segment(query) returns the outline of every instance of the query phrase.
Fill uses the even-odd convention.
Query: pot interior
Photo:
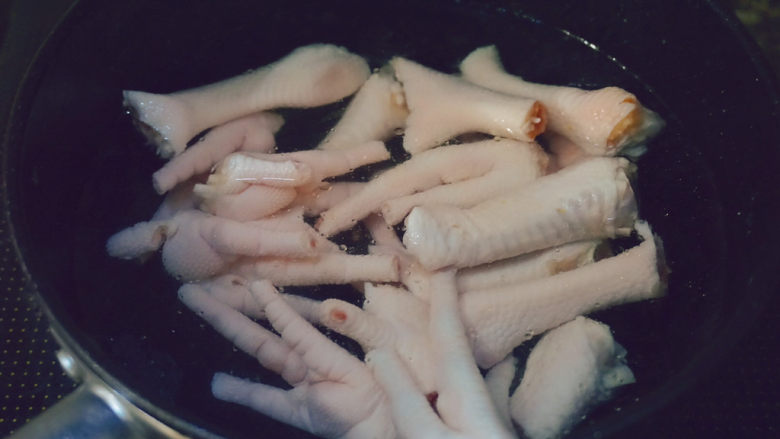
[[[730,26],[710,7],[685,3],[680,9],[705,24],[690,45],[682,43],[694,33],[673,19],[648,5],[625,6],[622,2],[568,2],[564,4],[448,1],[405,3],[287,1],[283,3],[190,1],[185,5],[144,0],[133,2],[82,2],[44,50],[26,84],[11,139],[7,171],[12,213],[21,252],[35,286],[59,322],[101,370],[132,390],[132,397],[156,413],[170,414],[175,427],[202,434],[193,424],[225,437],[246,438],[271,430],[290,438],[308,436],[241,407],[217,401],[210,396],[209,383],[213,372],[221,371],[279,386],[282,381],[234,348],[177,301],[177,283],[163,271],[158,256],[141,264],[109,259],[104,242],[114,232],[150,217],[161,200],[151,186],[151,174],[162,165],[121,109],[121,89],[170,92],[223,79],[266,64],[303,45],[320,42],[339,44],[365,57],[375,69],[397,54],[442,71],[456,73],[459,61],[474,48],[496,43],[507,70],[532,81],[592,88],[614,85],[631,91],[666,120],[666,128],[641,159],[635,187],[641,214],[664,240],[671,275],[668,296],[657,301],[626,305],[592,315],[612,327],[616,340],[628,350],[628,362],[638,382],[619,391],[614,399],[595,410],[573,433],[575,437],[610,432],[653,409],[692,382],[691,370],[704,368],[739,303],[754,297],[749,289],[734,293],[750,275],[749,260],[760,259],[763,246],[754,241],[764,224],[758,203],[765,194],[756,189],[753,201],[743,198],[749,183],[736,180],[764,175],[766,166],[738,152],[736,141],[768,148],[777,138],[776,128],[759,125],[773,108],[765,80],[752,81],[756,73],[726,67],[723,59],[760,69],[733,32],[717,36]],[[344,109],[344,102],[317,109],[284,111],[287,121],[277,140],[282,149],[303,149],[315,145]],[[360,296],[345,287],[298,290],[305,294],[347,298],[359,304]],[[747,101],[753,105],[751,116],[739,110]],[[346,348],[359,351],[349,340],[340,339]],[[706,36],[718,39],[718,44],[703,43]],[[734,263],[734,254],[745,254],[745,260]]]

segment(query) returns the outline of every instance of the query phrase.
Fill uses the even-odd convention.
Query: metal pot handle
[[[186,437],[167,426],[132,404],[125,398],[79,364],[75,358],[65,348],[57,352],[57,357],[62,367],[69,376],[81,384],[78,388],[7,438],[12,439],[147,439],[157,438],[186,439]]]
[[[9,439],[41,439],[86,438],[102,439],[138,437],[132,430],[131,426],[127,424],[115,413],[115,409],[100,389],[89,384],[83,384],[74,391],[13,434]]]

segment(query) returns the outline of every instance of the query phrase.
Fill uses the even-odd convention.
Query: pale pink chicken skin
[[[109,255],[127,259],[144,256],[162,246],[162,261],[167,271],[177,279],[188,281],[204,279],[214,275],[223,273],[242,256],[275,255],[289,257],[305,257],[315,254],[316,240],[309,231],[271,231],[249,223],[242,223],[214,216],[195,210],[186,210],[165,221],[153,221],[142,223],[121,231],[109,238],[106,246]]]
[[[274,164],[285,164],[289,162],[304,165],[310,169],[311,174],[307,177],[295,174],[295,180],[285,179],[283,174],[278,174],[279,186],[294,187],[311,182],[318,184],[324,179],[345,174],[365,165],[379,162],[390,159],[390,155],[382,141],[370,141],[341,150],[304,150],[286,153],[269,154],[257,153],[241,153],[231,154],[214,172],[226,180],[237,180],[269,184],[276,184],[273,177],[266,177],[263,173],[266,168],[273,169]]]
[[[248,317],[258,319],[266,319],[265,311],[253,296],[249,288],[249,282],[242,277],[230,274],[226,274],[195,283],[184,284],[180,289],[197,290],[224,304]],[[299,314],[308,321],[314,323],[318,322],[321,305],[321,301],[293,294],[281,294],[282,298]]]
[[[229,154],[208,177],[206,184],[197,184],[194,189],[196,194],[203,198],[207,198],[225,194],[238,194],[251,185],[257,185],[261,184],[274,187],[285,188],[294,188],[310,182],[314,173],[309,165],[287,157],[275,157],[275,160],[265,160],[253,157],[246,154]]]
[[[385,246],[400,252],[405,252],[403,245],[392,226],[387,224],[382,215],[374,213],[369,215],[362,219],[362,222],[368,231],[371,237],[374,246]]]
[[[351,355],[322,334],[293,310],[268,282],[256,282],[249,286],[255,298],[264,309],[270,323],[279,336],[257,326],[244,335],[237,336],[249,338],[246,350],[255,355],[265,367],[281,375],[293,388],[286,390],[238,378],[218,372],[212,382],[212,394],[221,400],[241,404],[280,421],[325,438],[361,439],[365,438],[392,439],[397,437],[386,396],[364,363]],[[225,331],[229,339],[234,331]],[[256,337],[248,337],[253,332]]]
[[[362,182],[337,182],[335,183],[324,183],[308,192],[297,192],[296,198],[291,204],[291,206],[302,206],[306,215],[312,216],[316,216],[358,193],[366,183]]]
[[[339,299],[328,299],[322,302],[320,310],[320,323],[328,328],[333,330],[358,342],[364,352],[384,348],[394,349],[408,369],[417,387],[426,395],[436,392],[435,376],[437,367],[432,356],[432,347],[428,332],[429,320],[427,304],[422,303],[408,291],[388,285],[376,285],[368,283],[364,286],[365,301],[363,309]]]
[[[297,49],[278,61],[257,70],[209,85],[165,95],[134,91],[124,91],[125,106],[130,107],[147,137],[158,146],[158,153],[164,157],[169,157],[183,152],[189,140],[201,131],[253,113],[276,108],[293,107],[313,107],[335,102],[355,92],[370,75],[370,70],[365,60],[341,47],[323,44],[315,44]]]
[[[368,353],[366,361],[372,368],[377,379],[387,394],[397,428],[403,437],[416,438],[515,438],[514,433],[506,426],[497,412],[481,374],[474,360],[458,307],[458,295],[455,283],[455,270],[432,273],[430,281],[431,292],[429,336],[435,361],[441,368],[435,376],[438,395],[436,402],[436,413],[410,377],[407,369],[393,350],[383,348]]]
[[[318,252],[332,252],[341,251],[338,245],[317,233],[304,219],[305,209],[301,206],[291,206],[277,212],[273,215],[258,219],[250,222],[258,227],[271,230],[288,231],[300,231],[308,233],[314,238],[316,248]]]
[[[262,112],[224,123],[212,129],[199,141],[185,150],[182,154],[174,157],[159,170],[153,174],[153,186],[158,193],[162,194],[195,175],[208,171],[216,164],[229,154],[239,150],[245,151],[266,152],[271,151],[275,145],[274,134],[280,129],[284,122],[281,116],[272,113]]]
[[[505,425],[510,428],[513,428],[512,420],[510,412],[510,395],[509,391],[517,371],[518,360],[514,355],[510,354],[503,360],[492,367],[485,375],[485,382],[497,411]]]
[[[143,262],[162,246],[167,235],[175,232],[175,224],[168,221],[181,211],[196,209],[198,201],[193,192],[194,182],[189,182],[178,186],[167,194],[149,221],[139,223],[112,236],[107,243],[107,252],[111,256],[123,259],[135,259]]]
[[[550,276],[561,272],[568,271],[593,262],[595,258],[595,251],[602,241],[596,240],[574,242],[513,257],[474,267],[462,269],[458,271],[457,279],[459,291],[469,291],[513,284]]]
[[[485,46],[475,50],[462,61],[460,69],[464,78],[477,85],[509,94],[539,100],[548,111],[548,130],[564,135],[591,155],[615,155],[622,149],[645,141],[656,134],[664,124],[653,112],[642,107],[635,95],[616,87],[608,87],[592,91],[583,90],[572,87],[555,86],[530,83],[505,71],[495,46]]]
[[[306,164],[312,169],[312,175],[310,186],[301,190],[310,190],[320,185],[325,179],[346,174],[360,167],[384,161],[390,159],[390,154],[382,141],[375,140],[353,145],[349,148],[333,150],[309,150],[280,154],[267,155],[255,154],[249,154],[253,157],[272,161],[285,160],[289,159]]]
[[[428,284],[429,272],[421,267],[414,257],[408,253],[392,227],[388,225],[379,214],[371,214],[362,220],[369,232],[375,244],[368,246],[368,253],[378,255],[392,255],[398,258],[399,264],[399,274],[400,282],[416,297],[427,304],[429,291]]]
[[[254,357],[265,367],[279,374],[288,382],[297,383],[305,380],[308,373],[308,368],[297,354],[274,334],[254,322],[244,313],[215,297],[210,290],[199,284],[185,284],[178,290],[178,297],[188,308],[211,325],[214,329],[241,350]],[[251,296],[243,308],[254,313],[264,313],[264,307]]]
[[[381,71],[371,75],[351,100],[344,113],[317,148],[325,150],[342,149],[374,140],[386,140],[393,135],[396,131],[404,126],[409,111],[406,107],[404,94],[400,84],[394,80],[391,73],[385,71]]]
[[[548,173],[553,173],[591,157],[585,150],[567,138],[559,134],[551,133],[545,133],[544,138],[548,149],[550,153],[550,159],[548,167]]]
[[[629,234],[637,214],[633,193],[626,172],[630,167],[627,160],[620,158],[596,158],[540,178],[513,193],[496,197],[468,209],[445,205],[416,206],[405,219],[406,231],[402,240],[409,252],[416,257],[425,268],[432,270],[447,266],[468,267],[498,260],[578,240],[608,238]]]
[[[396,56],[390,62],[398,79],[402,83],[405,97],[410,112],[406,122],[403,145],[409,153],[416,154],[439,145],[461,134],[476,132],[523,141],[531,141],[546,128],[546,112],[544,107],[534,99],[527,99],[496,92],[472,84],[458,77],[435,71],[409,60]]]
[[[200,206],[202,210],[217,216],[243,222],[264,218],[277,212],[292,204],[297,197],[298,193],[295,188],[287,187],[277,187],[260,184],[250,184],[238,193],[224,194],[213,196],[209,195],[202,199]]]
[[[199,200],[193,191],[194,186],[197,182],[195,178],[177,186],[166,194],[161,204],[152,216],[151,221],[171,219],[177,213],[181,211],[197,208]]]
[[[195,192],[202,197],[206,210],[225,217],[240,220],[248,220],[261,218],[293,203],[299,194],[309,194],[319,189],[324,179],[348,173],[359,167],[389,159],[390,155],[381,141],[371,141],[348,149],[327,151],[319,150],[309,150],[277,154],[239,153],[229,155],[209,177],[206,185],[200,184],[195,186]]]
[[[514,285],[483,290],[470,291],[462,294],[460,301],[464,321],[469,330],[476,360],[480,367],[487,368],[502,360],[517,346],[531,338],[578,316],[617,305],[660,297],[665,293],[665,270],[661,253],[662,249],[646,223],[637,221],[637,231],[644,240],[641,244],[618,255],[569,271],[552,276]]]
[[[266,279],[278,286],[299,286],[329,284],[348,284],[356,282],[397,282],[399,278],[399,263],[396,255],[354,255],[338,252],[325,252],[306,258],[292,258],[262,257],[244,261],[231,268],[232,272],[248,279]]]
[[[625,363],[625,350],[613,339],[609,326],[580,316],[545,334],[530,353],[521,382],[511,397],[510,408],[512,417],[529,439],[547,439],[558,438],[579,421],[591,406],[608,398],[614,388],[635,382],[634,375]]]
[[[535,144],[529,143],[526,149],[526,157],[522,160],[518,154],[497,153],[493,151],[484,151],[490,153],[495,160],[493,167],[482,175],[468,179],[434,187],[424,191],[388,200],[383,203],[381,207],[382,216],[388,224],[394,225],[401,222],[414,207],[431,204],[445,204],[465,208],[471,207],[487,199],[515,191],[529,184],[529,182],[545,174],[548,160],[547,155]]]
[[[360,220],[373,212],[378,212],[385,201],[431,189],[440,185],[452,184],[484,175],[497,168],[504,168],[508,162],[516,167],[516,178],[512,180],[529,182],[542,175],[546,162],[543,153],[536,144],[503,139],[456,145],[449,145],[423,152],[400,164],[378,175],[368,182],[360,192],[322,213],[316,227],[322,234],[329,236],[352,227]],[[474,197],[464,193],[464,202],[473,202]]]

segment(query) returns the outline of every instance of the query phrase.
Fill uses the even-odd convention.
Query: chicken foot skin
[[[608,87],[591,91],[582,90],[572,87],[554,86],[531,83],[505,72],[495,45],[477,48],[462,61],[460,69],[464,78],[475,84],[505,93],[539,100],[548,110],[548,129],[563,135],[582,148],[590,155],[614,155],[624,148],[644,142],[658,133],[663,126],[661,119],[653,112],[641,106],[635,95],[616,87]]]
[[[400,84],[394,80],[391,73],[382,70],[371,75],[352,99],[340,119],[317,148],[325,150],[342,149],[370,141],[377,140],[384,141],[393,135],[397,129],[403,128],[408,114],[403,91]]]
[[[398,257],[394,255],[354,255],[338,252],[319,253],[312,257],[295,259],[287,258],[258,258],[245,261],[233,268],[234,273],[250,279],[268,279],[276,286],[298,286],[328,284],[345,284],[368,281],[373,282],[398,282],[400,267]]]
[[[635,382],[634,375],[625,363],[625,351],[613,338],[609,327],[593,320],[580,316],[546,333],[532,350],[527,360],[522,380],[510,399],[511,416],[529,439],[547,439],[559,437],[580,420],[589,407],[608,398],[614,388]]]
[[[636,230],[644,240],[641,244],[618,255],[569,271],[529,282],[483,290],[469,291],[460,295],[464,322],[469,329],[476,360],[480,367],[487,368],[500,361],[517,346],[531,338],[578,316],[617,305],[660,297],[665,293],[665,268],[663,261],[661,245],[646,223],[639,221]]]
[[[260,69],[213,84],[165,95],[136,91],[124,91],[124,101],[148,140],[158,146],[158,153],[163,157],[170,157],[183,152],[189,140],[201,131],[256,112],[283,107],[314,107],[337,101],[355,92],[369,76],[370,70],[365,60],[341,47],[323,44],[316,44],[298,48],[283,58]]]
[[[428,334],[428,307],[407,291],[387,285],[375,285],[367,282],[364,287],[365,301],[363,309],[339,299],[328,299],[322,302],[320,310],[320,323],[333,330],[358,342],[365,352],[383,348],[393,349],[400,357],[410,372],[418,388],[426,395],[436,392],[435,376],[436,372],[435,364],[431,354],[432,348]]]
[[[372,368],[377,380],[387,393],[398,430],[404,437],[459,438],[514,438],[514,434],[501,419],[494,406],[484,380],[475,363],[458,308],[458,296],[455,284],[455,270],[433,273],[430,280],[431,290],[430,323],[429,332],[436,364],[441,365],[441,370],[436,376],[438,395],[436,402],[437,416],[425,397],[415,385],[404,365],[393,350],[383,348],[368,353],[366,361]]]
[[[246,151],[267,152],[273,149],[275,145],[275,135],[284,123],[283,119],[278,115],[266,112],[256,114],[233,120],[212,129],[199,141],[187,149],[181,154],[173,158],[160,169],[153,174],[153,186],[158,193],[162,194],[195,175],[209,171],[216,164],[229,154],[239,150]]]
[[[513,284],[550,276],[594,262],[596,249],[602,242],[597,240],[579,241],[529,253],[518,256],[464,269],[458,270],[458,287],[460,291],[468,291],[485,289],[505,285]]]
[[[197,210],[183,210],[171,218],[163,221],[158,220],[141,223],[121,231],[109,238],[106,247],[109,255],[128,259],[143,256],[162,247],[162,256],[163,264],[169,273],[178,279],[186,281],[199,280],[223,273],[242,256],[253,257],[270,254],[289,257],[304,257],[314,255],[318,240],[311,231],[303,229],[287,231],[264,229],[261,224],[243,223],[213,216]]]
[[[531,182],[542,174],[546,162],[538,145],[505,139],[446,146],[423,152],[373,178],[354,196],[321,213],[316,228],[325,235],[329,236],[353,226],[359,220],[380,209],[385,201],[427,190],[443,184],[451,184],[484,175],[496,168],[502,169],[513,164],[516,168],[516,181]]]
[[[416,206],[405,220],[406,230],[403,241],[409,252],[415,256],[426,269],[433,270],[447,266],[470,267],[578,240],[609,238],[630,233],[637,214],[635,201],[626,171],[630,169],[629,162],[621,158],[595,158],[540,178],[518,191],[488,200],[469,209],[462,209],[447,205]]]
[[[343,150],[307,150],[278,154],[240,153],[229,155],[209,177],[206,184],[195,185],[195,192],[203,198],[203,205],[207,210],[233,219],[244,220],[256,219],[272,213],[294,202],[298,195],[311,193],[319,189],[327,178],[342,175],[362,166],[390,159],[389,153],[381,141],[372,141]]]
[[[318,331],[293,310],[280,296],[269,282],[254,282],[249,286],[255,298],[264,309],[270,323],[279,336],[260,335],[264,340],[258,351],[274,351],[260,362],[266,367],[282,376],[293,388],[286,390],[238,378],[224,373],[217,373],[212,382],[212,392],[218,399],[247,406],[280,421],[325,438],[361,439],[365,438],[392,439],[396,436],[385,394],[363,362],[354,357]]]
[[[416,154],[444,143],[457,135],[473,132],[483,133],[523,141],[531,141],[545,129],[547,117],[545,107],[533,99],[520,98],[476,86],[456,76],[443,74],[406,59],[397,56],[390,61],[396,76],[403,86],[408,108],[410,112],[406,122],[403,145],[409,153]]]

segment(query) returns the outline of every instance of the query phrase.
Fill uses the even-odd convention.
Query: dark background
[[[778,437],[780,413],[779,346],[780,301],[776,295],[761,312],[753,327],[741,340],[723,363],[714,368],[715,372],[702,378],[698,384],[671,405],[626,431],[621,437]],[[73,389],[74,385],[61,371],[54,356],[57,346],[48,333],[46,322],[24,290],[22,275],[18,273],[10,243],[0,239],[0,367],[0,436],[8,434]],[[70,2],[66,0],[31,1],[19,0],[8,1],[0,0],[0,40],[2,47],[0,62],[0,102],[6,103],[13,98],[16,82],[41,39],[45,37]],[[780,72],[780,2],[767,0],[734,0],[727,2],[763,49],[775,72]],[[0,218],[0,236],[4,236],[8,226]],[[0,120],[5,120],[8,114],[0,113]]]

